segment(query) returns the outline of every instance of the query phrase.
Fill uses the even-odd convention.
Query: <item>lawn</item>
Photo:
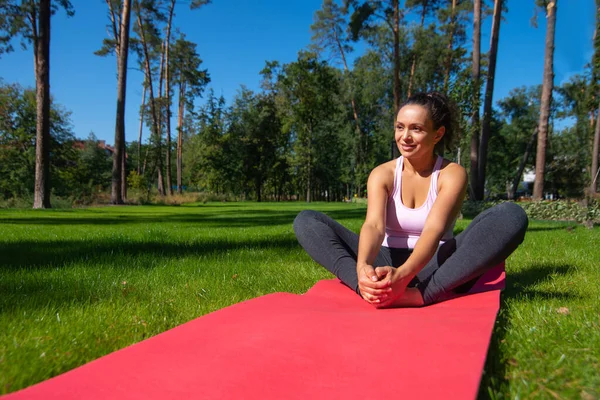
[[[38,382],[212,311],[250,298],[277,291],[303,293],[319,279],[332,277],[302,251],[293,234],[292,222],[298,211],[308,207],[305,203],[210,203],[176,207],[160,206],[113,207],[46,211],[0,210],[0,393],[11,392]],[[552,397],[561,398],[597,398],[600,393],[600,230],[565,223],[532,222],[524,243],[507,262],[507,287],[502,297],[502,307],[492,341],[480,392],[481,397],[502,398]],[[327,213],[351,229],[358,231],[365,213],[365,205],[316,203],[309,206]],[[459,220],[456,231],[464,229],[469,221]]]

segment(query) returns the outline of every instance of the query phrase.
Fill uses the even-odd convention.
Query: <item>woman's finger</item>
[[[387,295],[391,293],[391,288],[377,289],[372,288],[359,285],[361,292],[365,292],[373,296],[380,296]]]
[[[368,287],[374,289],[384,289],[391,286],[391,280],[385,279],[382,281],[375,281],[375,282],[363,276],[359,278],[359,284],[365,287]]]

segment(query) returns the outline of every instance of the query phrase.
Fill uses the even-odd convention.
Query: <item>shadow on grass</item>
[[[554,226],[550,227],[540,226],[529,227],[527,231],[530,232],[537,232],[552,231],[563,230],[570,231],[574,230],[578,227],[574,222],[572,225]]]
[[[0,243],[0,270],[45,268],[52,269],[62,268],[76,262],[80,262],[88,266],[109,262],[115,257],[126,257],[134,259],[140,256],[167,257],[203,256],[223,253],[244,249],[264,249],[269,248],[282,249],[293,249],[299,246],[295,238],[289,236],[285,237],[277,237],[266,235],[260,239],[248,239],[241,241],[214,239],[185,243],[166,243],[157,239],[140,242],[131,242],[106,240],[84,241],[71,240],[57,241],[23,241],[7,243]]]
[[[57,306],[61,304],[96,302],[123,288],[118,287],[100,290],[88,279],[65,278],[59,273],[48,274],[34,279],[21,279],[13,274],[21,270],[34,271],[55,271],[75,266],[84,266],[85,275],[95,274],[98,267],[118,268],[122,266],[124,273],[130,268],[139,269],[151,269],[158,265],[156,261],[189,257],[198,259],[246,250],[272,250],[284,254],[301,248],[291,232],[293,220],[299,211],[295,210],[286,211],[265,209],[239,210],[234,204],[231,208],[215,207],[205,213],[192,211],[167,213],[156,212],[123,214],[107,213],[102,210],[87,210],[80,216],[72,214],[68,216],[27,214],[22,217],[0,218],[0,223],[7,224],[51,226],[92,225],[100,231],[104,226],[114,224],[132,225],[137,229],[142,229],[141,224],[161,224],[171,226],[175,223],[192,223],[204,228],[220,227],[232,230],[227,237],[206,238],[201,236],[188,241],[166,241],[153,232],[135,241],[113,238],[108,235],[90,240],[33,238],[14,242],[0,242],[0,273],[8,278],[0,280],[0,293],[4,294],[5,301],[0,301],[2,312],[18,310],[21,302],[26,302],[28,308],[43,307],[48,305]],[[290,233],[273,235],[266,232],[254,238],[246,233],[237,236],[236,228],[262,227],[288,224]],[[349,209],[326,212],[335,219],[356,219],[364,217],[365,209]]]
[[[501,295],[501,306],[492,335],[477,399],[494,399],[503,398],[503,393],[508,392],[507,363],[512,362],[509,355],[503,354],[501,347],[511,320],[510,311],[506,301],[524,296],[545,299],[569,299],[575,297],[571,294],[563,292],[544,292],[533,288],[547,280],[553,275],[567,275],[571,268],[567,265],[539,264],[523,270],[514,272],[507,272],[506,279],[506,287]]]
[[[103,272],[96,267],[122,268],[124,274],[132,270],[145,269],[149,270],[159,265],[156,261],[187,257],[198,257],[200,268],[203,264],[199,257],[231,253],[243,250],[273,249],[284,254],[300,247],[294,236],[286,235],[282,237],[265,236],[259,239],[234,241],[224,239],[206,240],[188,244],[165,243],[158,240],[145,242],[78,241],[71,240],[58,242],[42,241],[23,241],[18,243],[0,244],[0,273],[4,273],[6,279],[0,279],[0,293],[4,294],[0,302],[0,312],[10,312],[24,308],[33,309],[48,306],[59,307],[63,304],[82,303],[93,303],[111,296],[126,288],[119,286],[120,281],[111,286],[111,282],[102,281]],[[21,269],[54,272],[63,268],[81,265],[86,269],[80,273],[64,275],[60,273],[44,274],[24,279],[9,273]],[[211,273],[215,269],[206,267],[201,272]]]
[[[51,225],[58,226],[81,225],[109,225],[132,224],[165,223],[191,223],[200,224],[204,227],[224,228],[237,228],[285,225],[291,225],[299,211],[283,211],[266,209],[240,210],[233,209],[223,210],[218,207],[208,212],[166,213],[130,214],[125,215],[103,214],[94,214],[94,217],[84,216],[70,216],[66,218],[58,216],[47,217],[31,215],[15,218],[0,218],[0,223],[4,224],[27,225]],[[325,213],[334,219],[347,219],[364,218],[367,209],[330,210]]]

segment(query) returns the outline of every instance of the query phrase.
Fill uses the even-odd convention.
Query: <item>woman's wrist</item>
[[[396,268],[392,277],[393,281],[403,280],[408,278],[412,279],[416,274],[413,273],[410,268],[405,266],[406,265],[403,265]]]
[[[368,267],[368,264],[364,261],[360,262],[357,262],[357,271],[359,271],[366,267]]]

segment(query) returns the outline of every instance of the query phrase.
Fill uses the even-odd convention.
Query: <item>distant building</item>
[[[115,150],[113,146],[106,144],[106,140],[97,140],[96,143],[98,148],[104,150],[107,156],[111,156],[114,154]],[[85,140],[75,140],[73,143],[73,148],[80,150],[83,150],[87,141]],[[125,154],[126,158],[128,157],[127,153],[126,155]]]

